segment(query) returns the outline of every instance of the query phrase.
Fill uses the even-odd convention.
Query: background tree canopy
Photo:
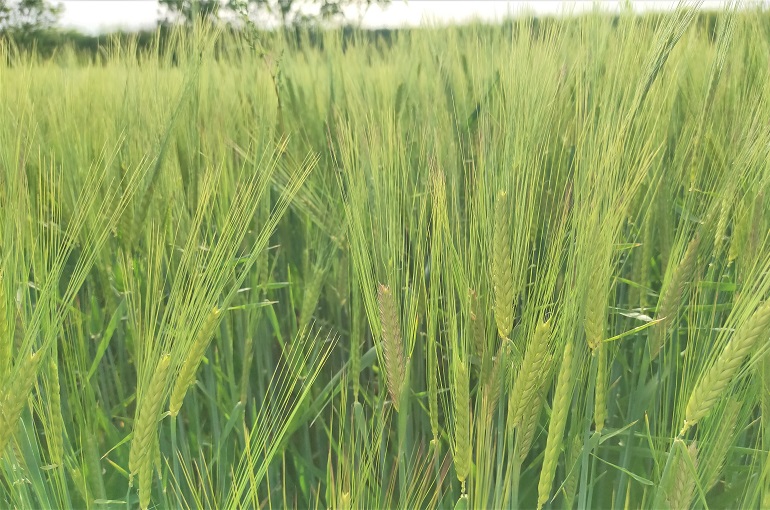
[[[40,31],[49,29],[55,25],[62,11],[61,5],[55,5],[44,0],[0,0],[0,34],[9,34],[19,37],[30,36]]]
[[[246,15],[253,19],[271,19],[280,21],[283,25],[311,23],[320,20],[327,20],[340,17],[343,12],[343,8],[350,5],[357,5],[365,7],[375,3],[384,4],[389,0],[314,0],[310,1],[290,0],[160,0],[160,4],[167,9],[172,18],[180,18],[186,21],[190,21],[196,17],[212,19],[223,17],[231,17],[239,15]]]
[[[342,15],[344,7],[352,5],[367,7],[374,3],[385,4],[389,0],[159,0],[160,6],[166,11],[166,21],[182,21],[189,22],[196,18],[211,20],[233,20],[245,16],[256,21],[278,21],[283,25],[311,24],[317,21],[337,18]],[[63,11],[63,5],[47,0],[0,0],[0,35],[10,36],[19,42],[24,42],[38,37],[44,32],[53,30]]]

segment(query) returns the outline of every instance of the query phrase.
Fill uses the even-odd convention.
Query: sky
[[[494,20],[527,9],[543,13],[557,13],[574,10],[591,9],[594,1],[566,1],[556,0],[514,1],[492,0],[479,1],[461,0],[392,0],[386,7],[372,6],[363,14],[362,25],[370,28],[404,26],[416,26],[422,23],[450,23],[467,21],[475,18]],[[159,17],[160,9],[157,0],[60,0],[64,8],[61,25],[88,33],[96,33],[118,28],[135,29],[154,26]],[[636,0],[631,3],[638,10],[671,8],[677,2],[667,1]],[[703,7],[714,8],[723,5],[725,1],[706,0]],[[606,0],[599,2],[604,8],[616,8],[619,2]],[[345,14],[356,20],[360,14],[353,9]]]

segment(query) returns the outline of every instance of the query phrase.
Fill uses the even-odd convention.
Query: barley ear
[[[398,412],[402,386],[405,378],[404,355],[399,319],[395,300],[388,286],[380,284],[378,288],[378,296],[382,335],[382,345],[386,367],[386,381],[394,407]]]
[[[151,463],[150,452],[153,440],[152,436],[153,432],[157,432],[157,424],[164,399],[167,374],[171,360],[170,355],[164,354],[160,359],[151,377],[149,384],[138,405],[129,455],[129,469],[131,476],[139,471],[146,459]]]
[[[139,485],[139,500],[141,509],[146,510],[149,506],[151,500],[153,472],[153,460],[157,446],[157,430],[153,430],[151,434],[150,447],[139,467],[138,477]]]
[[[51,360],[49,364],[48,381],[48,396],[49,408],[47,412],[49,423],[49,429],[47,438],[47,442],[52,464],[58,466],[62,466],[63,448],[63,420],[61,407],[60,384],[58,369],[58,365],[55,360]]]
[[[455,365],[455,449],[454,460],[457,477],[462,486],[462,493],[466,494],[465,485],[465,481],[470,472],[471,458],[470,406],[469,389],[469,376],[466,364],[462,361],[458,360]]]
[[[727,344],[714,363],[705,372],[696,385],[687,403],[685,414],[685,423],[682,431],[682,435],[693,425],[706,415],[723,394],[738,371],[744,360],[751,352],[759,339],[767,337],[770,320],[770,299],[758,308],[744,324],[737,329],[731,341]]]
[[[435,338],[429,338],[427,348],[427,375],[429,418],[432,440],[438,445],[439,431],[438,388],[439,373],[437,351]]]
[[[42,357],[41,352],[37,351],[19,361],[19,365],[15,376],[6,381],[3,389],[0,393],[0,459],[3,453],[17,426],[22,412],[32,391],[37,375],[38,366]]]
[[[605,343],[601,343],[598,348],[597,367],[595,388],[594,415],[595,429],[597,433],[602,433],[607,415],[607,389],[608,367],[608,347]]]
[[[245,406],[247,403],[250,377],[251,373],[251,366],[254,355],[253,348],[253,335],[249,334],[246,338],[244,344],[240,383],[240,396],[239,401]]]
[[[469,294],[471,305],[470,317],[472,324],[472,338],[476,353],[480,360],[484,360],[486,356],[487,346],[486,331],[486,325],[480,307],[479,299],[476,291],[470,288]]]
[[[494,296],[494,314],[498,332],[501,338],[507,338],[511,331],[513,325],[514,297],[512,266],[511,241],[507,194],[500,190],[495,203],[495,212],[493,242],[493,249],[492,272]]]
[[[0,386],[9,373],[11,368],[13,339],[11,338],[10,329],[8,325],[8,318],[7,297],[5,291],[4,273],[0,269]]]
[[[551,328],[550,320],[537,325],[531,341],[527,349],[516,379],[510,402],[514,426],[519,426],[524,413],[529,411],[529,407],[537,395],[541,380],[541,373],[545,369],[544,362],[547,356]]]
[[[586,336],[586,341],[593,354],[604,339],[604,326],[607,304],[607,285],[603,278],[600,277],[600,272],[596,272],[590,280],[586,306],[586,312],[584,324],[584,328]]]
[[[565,479],[563,488],[564,502],[563,509],[568,510],[572,508],[577,490],[578,480],[578,476],[580,468],[579,457],[583,447],[583,443],[580,434],[575,434],[567,452],[565,466]]]
[[[734,397],[730,397],[726,404],[718,422],[716,432],[711,443],[711,448],[708,454],[708,458],[702,463],[703,471],[702,479],[703,481],[703,489],[707,492],[713,488],[719,480],[729,451],[732,446],[736,436],[735,431],[742,404],[740,400]]]
[[[364,336],[364,317],[362,316],[360,290],[355,289],[351,300],[352,304],[351,336],[350,341],[350,377],[352,381],[353,397],[353,401],[357,403],[360,390],[361,364],[361,347]]]
[[[663,346],[667,330],[676,318],[680,304],[693,277],[697,264],[697,254],[701,236],[697,234],[689,243],[680,263],[674,268],[670,281],[661,292],[658,303],[656,317],[662,321],[655,326],[650,341],[650,351],[651,359],[655,359]]]
[[[531,450],[542,409],[542,401],[545,396],[546,385],[539,385],[537,394],[531,404],[521,415],[518,431],[519,436],[517,436],[519,461],[522,464]]]
[[[212,311],[207,316],[199,332],[194,341],[190,351],[181,368],[172,391],[169,404],[169,412],[171,416],[177,416],[180,410],[189,387],[194,383],[196,374],[199,366],[213,336],[216,325],[221,312],[218,308],[214,307]]]
[[[484,404],[486,411],[487,422],[491,423],[500,398],[502,387],[507,379],[508,375],[508,368],[512,354],[513,347],[511,340],[505,339],[499,348],[488,377],[485,382],[484,389]]]
[[[694,492],[696,486],[695,479],[692,475],[686,456],[688,455],[697,473],[698,463],[697,455],[698,453],[696,443],[692,442],[684,451],[684,444],[681,439],[676,439],[674,445],[679,451],[674,464],[670,472],[672,477],[671,484],[667,494],[667,500],[672,510],[684,510],[688,509],[693,498]],[[677,442],[682,443],[677,446]]]
[[[550,419],[542,469],[538,484],[538,499],[537,506],[539,510],[549,501],[554,477],[563,441],[564,430],[566,425],[568,411],[571,404],[573,384],[572,378],[573,362],[573,340],[570,338],[565,346],[560,370],[553,399],[553,408]]]
[[[139,494],[140,506],[143,510],[148,508],[151,497],[153,462],[158,451],[157,423],[163,404],[167,375],[170,364],[170,355],[166,354],[162,356],[152,376],[148,390],[143,396],[142,402],[140,407],[129,454],[129,466],[132,476],[136,470],[139,476]]]
[[[726,237],[727,227],[729,220],[731,211],[733,196],[729,190],[721,201],[719,214],[716,222],[714,240],[714,255],[717,256],[721,255],[723,244]]]

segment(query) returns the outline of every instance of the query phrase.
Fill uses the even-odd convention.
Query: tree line
[[[342,18],[345,7],[354,6],[364,9],[375,3],[385,5],[390,0],[159,0],[160,8],[159,23],[191,22],[197,19],[235,23],[245,20],[255,23],[279,23],[284,26],[313,24],[319,21]],[[0,0],[0,35],[10,36],[16,39],[34,38],[44,32],[54,29],[63,12],[62,4],[44,0]]]

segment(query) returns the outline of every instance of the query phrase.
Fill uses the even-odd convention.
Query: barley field
[[[47,59],[0,44],[0,508],[362,509],[611,508],[621,509],[770,508],[770,13],[729,7],[708,15],[687,7],[659,15],[593,13],[549,19],[520,17],[499,25],[431,27],[376,36],[360,32],[234,33],[203,25],[175,30],[148,47],[117,39],[90,57],[64,47]]]

